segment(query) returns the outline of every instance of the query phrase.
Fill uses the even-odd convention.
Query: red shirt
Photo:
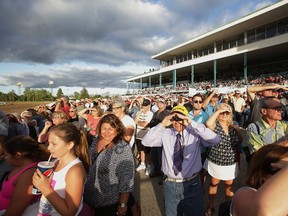
[[[99,117],[96,119],[90,114],[88,114],[87,117],[87,129],[91,135],[95,136],[97,132],[97,127],[99,123],[99,122],[101,119],[101,117]]]
[[[68,105],[66,105],[62,108],[60,109],[64,112],[65,112],[68,119],[70,118],[69,109],[70,111],[70,106]]]

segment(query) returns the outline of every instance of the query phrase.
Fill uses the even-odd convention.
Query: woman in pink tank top
[[[35,140],[28,136],[21,135],[10,139],[4,145],[5,159],[13,168],[10,173],[6,175],[1,183],[0,198],[0,209],[1,215],[4,211],[4,215],[22,215],[25,210],[28,206],[32,204],[39,199],[39,196],[33,195],[32,192],[32,177],[37,167],[37,162],[43,160],[47,160],[48,156],[47,151],[36,142]]]

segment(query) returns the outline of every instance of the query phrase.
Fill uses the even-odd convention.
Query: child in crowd
[[[55,162],[54,172],[48,179],[37,169],[33,177],[33,183],[42,193],[40,202],[38,215],[48,216],[49,215],[78,215],[83,207],[83,190],[86,179],[86,173],[90,164],[87,140],[85,134],[81,131],[72,123],[65,123],[54,126],[50,131],[48,141],[49,144],[48,148],[53,158],[58,158]]]
[[[32,194],[32,177],[37,167],[37,162],[48,159],[48,153],[44,147],[40,145],[32,138],[28,136],[19,135],[3,143],[5,156],[4,157],[7,163],[13,167],[13,169],[2,177],[2,180],[0,194],[0,215],[36,215],[38,210],[39,202],[38,202],[40,197]]]

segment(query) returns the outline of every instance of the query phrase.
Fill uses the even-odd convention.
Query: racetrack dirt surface
[[[25,110],[29,108],[33,108],[37,106],[43,104],[47,104],[51,102],[38,101],[36,102],[6,102],[6,104],[5,105],[2,101],[0,108],[0,110],[4,111],[6,114],[11,113],[19,113],[19,114]]]

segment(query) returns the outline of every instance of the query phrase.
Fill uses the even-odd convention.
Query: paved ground
[[[136,173],[135,182],[135,187],[134,196],[139,202],[141,206],[142,212],[142,216],[165,216],[164,205],[163,190],[163,186],[158,185],[159,178],[150,178],[144,174],[144,170]],[[246,163],[244,153],[241,156],[241,161],[240,172],[239,176],[235,179],[234,188],[234,192],[243,185],[243,179],[245,175],[247,165]],[[218,210],[219,204],[225,201],[224,184],[221,182],[218,189],[218,193],[215,199],[215,211],[214,215],[218,215]],[[210,180],[208,176],[205,186],[205,192],[204,196],[205,202],[206,206],[208,202],[208,186]]]

